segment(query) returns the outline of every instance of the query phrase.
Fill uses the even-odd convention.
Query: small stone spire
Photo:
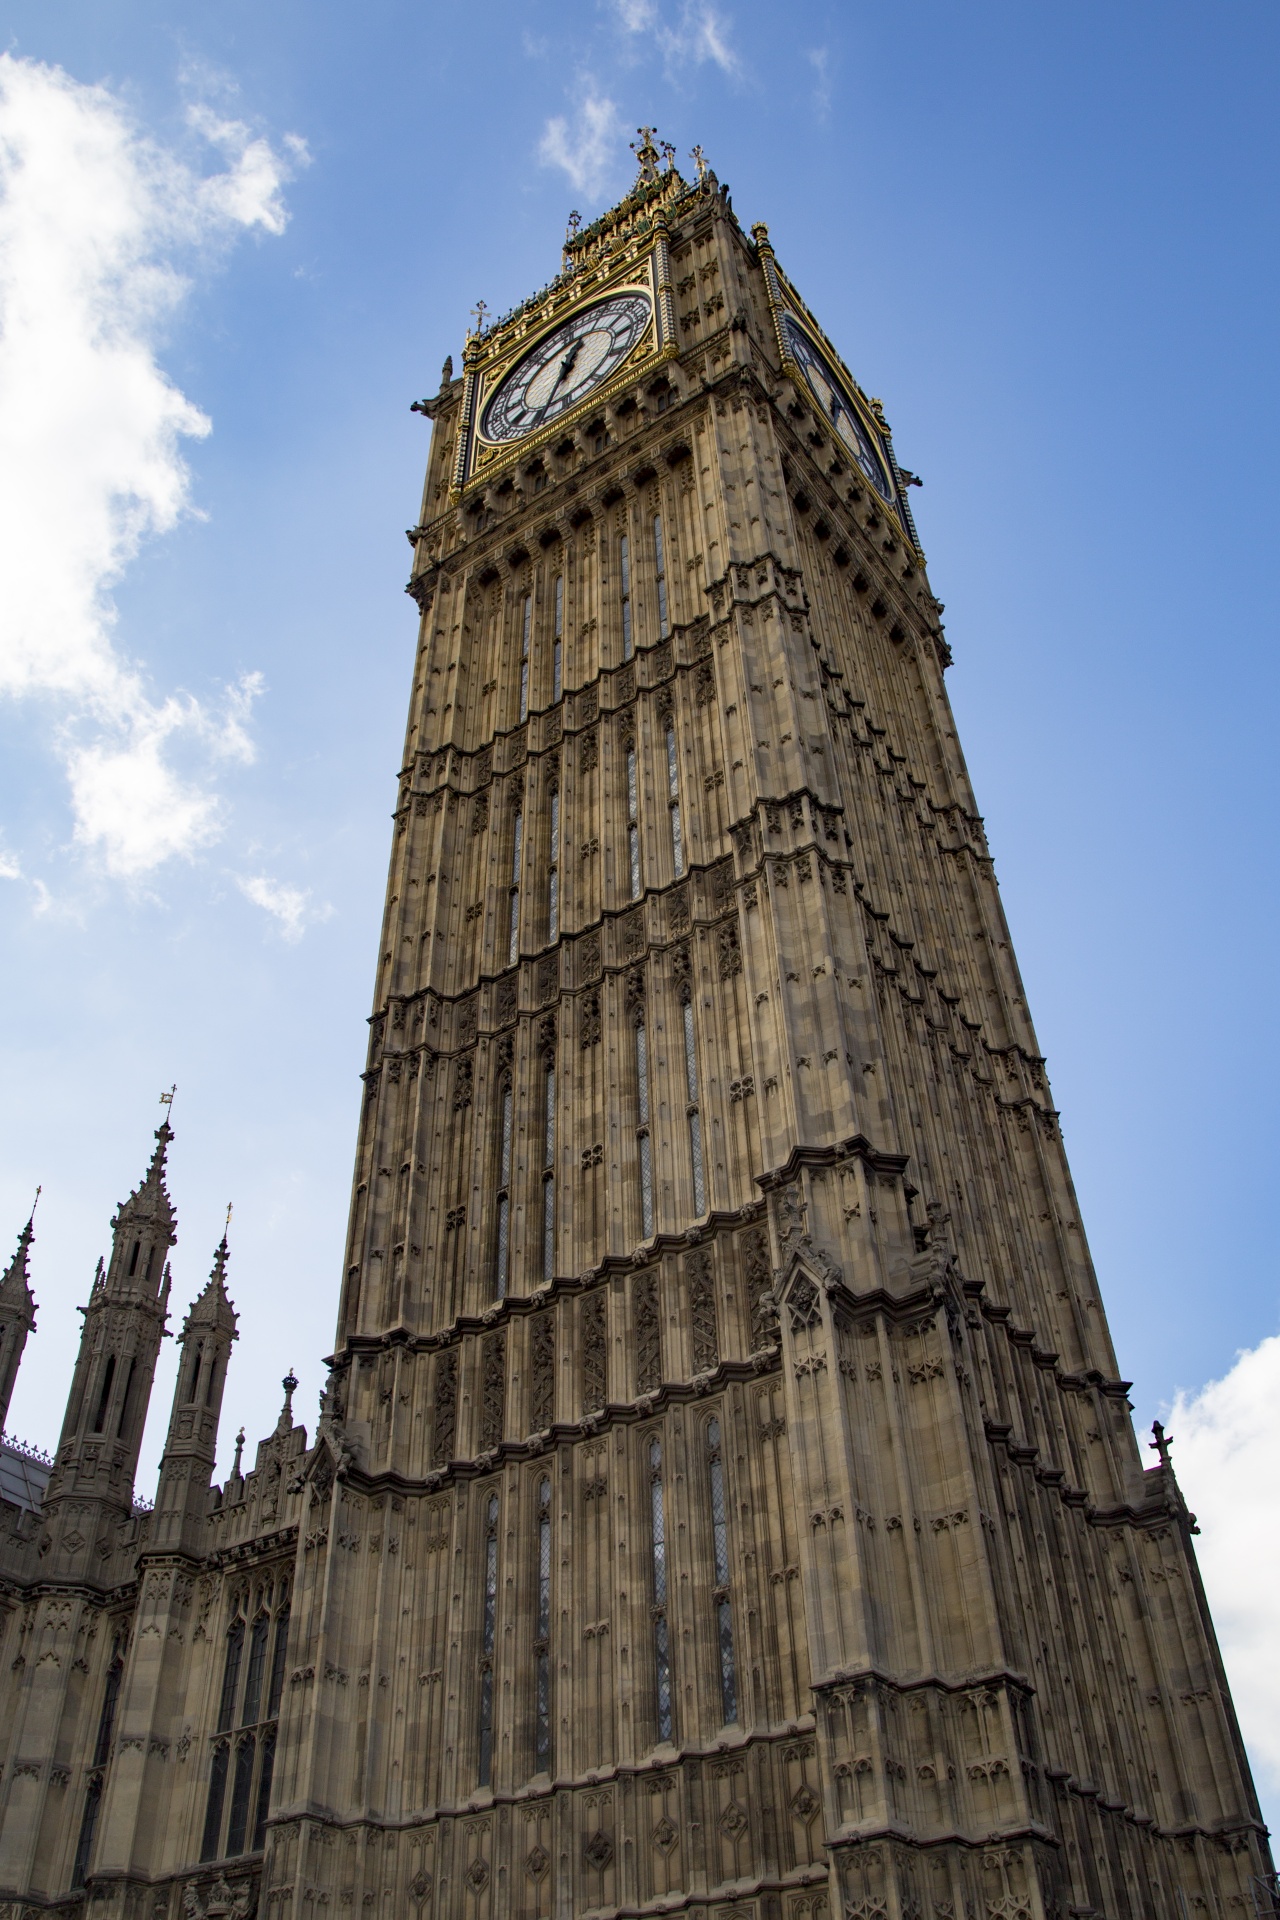
[[[27,1338],[35,1326],[36,1305],[30,1284],[29,1265],[29,1250],[34,1238],[34,1214],[41,1190],[37,1187],[36,1198],[27,1221],[20,1233],[16,1251],[0,1282],[0,1432],[5,1427],[18,1369]]]
[[[277,1434],[287,1434],[293,1430],[292,1399],[299,1383],[291,1368],[282,1382],[285,1397],[276,1430]]]

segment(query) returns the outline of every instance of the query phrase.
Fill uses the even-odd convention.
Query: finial
[[[292,1397],[298,1386],[298,1379],[291,1368],[282,1381],[285,1397],[277,1428],[278,1433],[288,1433],[292,1426]]]
[[[169,1110],[165,1118],[171,1120],[171,1110],[176,1091],[176,1083],[173,1083],[169,1091],[162,1091],[158,1102]]]
[[[485,317],[490,309],[481,298],[470,311],[476,322],[476,326],[473,332],[476,337],[484,332]],[[472,337],[470,330],[468,337]]]
[[[664,158],[669,171],[674,169],[676,149],[674,145],[667,141],[663,141],[659,143]]]
[[[442,392],[453,380],[453,365],[452,354],[446,356],[441,372],[441,388]]]
[[[582,217],[579,210],[575,209],[569,214],[566,235],[566,245],[570,246],[576,241],[582,222]]]
[[[1153,1441],[1149,1443],[1149,1450],[1157,1452],[1161,1468],[1171,1469],[1170,1448],[1173,1438],[1172,1434],[1167,1434],[1161,1422],[1157,1420],[1152,1425]]]
[[[700,145],[695,145],[690,151],[690,156],[695,162],[699,184],[704,182],[708,169],[704,151]]]
[[[636,153],[640,168],[639,183],[652,183],[658,180],[658,150],[653,143],[657,128],[649,126],[643,126],[637,129],[640,136],[640,143],[631,142],[631,150]]]
[[[232,1478],[242,1478],[241,1471],[242,1454],[245,1442],[245,1430],[242,1425],[235,1436],[235,1453],[231,1474]]]
[[[34,1220],[34,1216],[42,1190],[42,1184],[38,1184],[35,1193],[28,1220],[28,1228],[32,1226]]]

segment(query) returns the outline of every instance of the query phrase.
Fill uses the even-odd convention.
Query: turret
[[[31,1215],[20,1233],[16,1252],[0,1283],[0,1432],[7,1426],[8,1412],[20,1362],[27,1338],[34,1329],[36,1306],[30,1285],[28,1261],[29,1249],[33,1239],[34,1205]]]
[[[46,1510],[73,1495],[77,1500],[96,1499],[127,1514],[131,1511],[134,1479],[171,1285],[166,1253],[176,1241],[174,1210],[165,1186],[165,1163],[172,1132],[166,1120],[155,1134],[157,1145],[145,1178],[119,1209],[112,1222],[113,1242],[108,1265],[99,1264],[87,1306],[79,1353],[46,1502]]]
[[[151,1532],[151,1545],[155,1550],[200,1549],[209,1503],[209,1491],[216,1453],[218,1427],[231,1345],[237,1337],[237,1316],[224,1287],[229,1245],[224,1231],[207,1285],[192,1305],[179,1338],[181,1353]]]

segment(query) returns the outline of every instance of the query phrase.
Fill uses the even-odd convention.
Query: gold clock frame
[[[470,342],[464,357],[464,389],[451,498],[457,504],[469,490],[503,475],[576,426],[623,391],[647,364],[658,365],[679,355],[674,335],[674,304],[667,237],[657,221],[655,236],[638,261],[634,254],[619,261],[614,271],[596,275],[545,314],[544,323]],[[578,313],[628,289],[648,295],[651,317],[639,341],[616,371],[553,421],[513,442],[488,442],[479,429],[484,411],[506,377],[536,347]]]

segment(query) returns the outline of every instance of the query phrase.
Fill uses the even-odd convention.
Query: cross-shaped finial
[[[477,322],[475,330],[477,334],[483,333],[485,316],[490,309],[481,298],[471,312]]]
[[[233,1207],[232,1203],[228,1202],[226,1210],[226,1214],[224,1226],[224,1240],[232,1220]]]
[[[1161,1422],[1155,1421],[1152,1426],[1153,1440],[1149,1445],[1149,1450],[1156,1451],[1162,1468],[1170,1468],[1169,1451],[1173,1436],[1166,1432]]]
[[[704,180],[707,170],[707,164],[703,150],[700,145],[696,145],[691,149],[690,156],[695,160],[699,182]]]
[[[662,153],[666,161],[668,169],[674,168],[674,164],[676,149],[670,142],[662,141],[660,145]]]
[[[577,209],[571,211],[568,219],[567,240],[571,243],[575,240],[582,223],[582,216]]]
[[[640,180],[647,183],[657,180],[658,149],[653,145],[656,128],[649,126],[643,126],[637,129],[640,136],[640,143],[631,143],[632,152],[635,152],[640,166]]]

